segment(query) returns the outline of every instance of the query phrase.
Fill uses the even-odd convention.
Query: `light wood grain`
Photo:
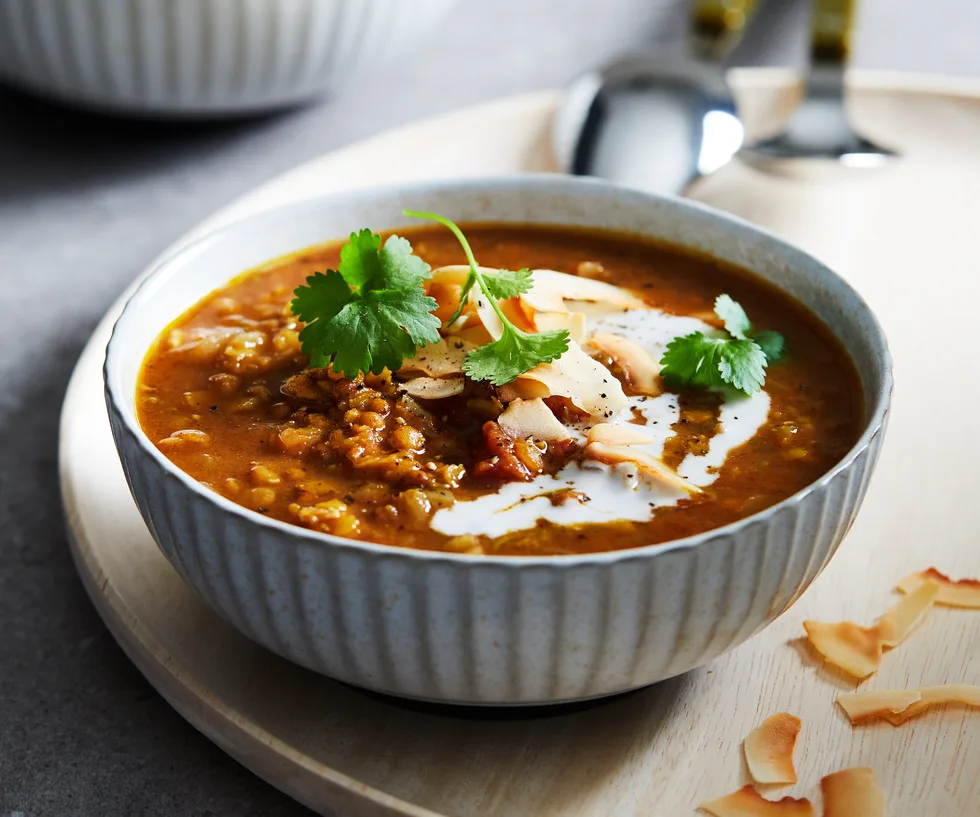
[[[773,712],[788,710],[804,720],[796,754],[800,783],[777,792],[807,795],[819,803],[818,778],[846,766],[870,765],[885,791],[888,817],[969,817],[980,814],[980,713],[959,708],[938,709],[897,728],[883,722],[853,729],[833,703],[837,693],[857,686],[840,673],[824,667],[801,641],[803,619],[871,621],[896,599],[891,587],[906,573],[933,565],[955,576],[980,575],[980,426],[972,418],[980,399],[976,330],[980,243],[975,191],[980,185],[980,88],[949,91],[886,77],[858,77],[853,103],[857,117],[870,133],[906,150],[906,159],[883,172],[834,181],[768,177],[735,165],[705,181],[696,197],[751,219],[813,251],[853,282],[878,313],[892,344],[897,385],[886,445],[862,513],[833,562],[800,601],[767,630],[707,667],[634,694],[577,708],[504,713],[406,705],[362,693],[293,666],[249,642],[207,609],[167,565],[138,517],[114,454],[102,400],[100,369],[109,323],[100,326],[72,378],[63,417],[61,463],[64,498],[79,572],[108,626],[143,673],[187,720],[256,773],[326,815],[641,817],[693,814],[697,802],[727,793],[748,782],[739,744],[748,731]],[[554,94],[544,94],[501,103],[373,139],[288,175],[206,225],[291,198],[400,176],[416,178],[551,168],[546,139]],[[937,608],[917,632],[884,658],[880,671],[859,687],[864,690],[980,681],[980,612]],[[757,131],[773,127],[794,92],[779,73],[740,73],[739,91]]]

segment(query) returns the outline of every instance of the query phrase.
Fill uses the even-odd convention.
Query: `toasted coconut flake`
[[[899,582],[898,588],[902,593],[911,594],[923,584],[928,581],[932,581],[940,585],[940,590],[936,600],[937,604],[948,606],[976,609],[980,609],[980,580],[969,578],[954,580],[939,571],[934,566],[924,571],[907,576]]]
[[[586,315],[580,312],[534,312],[533,321],[536,331],[545,331],[566,329],[569,333],[570,339],[581,344],[585,338],[587,326],[587,320]]]
[[[399,388],[406,393],[415,398],[432,400],[448,398],[462,393],[465,387],[465,378],[461,376],[442,378],[434,378],[421,376],[399,384]]]
[[[437,378],[463,373],[462,368],[466,355],[476,347],[472,344],[460,338],[447,339],[441,338],[436,342],[419,348],[415,357],[405,361],[399,372],[422,372],[431,377]]]
[[[893,648],[903,641],[922,620],[936,601],[941,588],[936,583],[927,581],[917,586],[915,590],[888,610],[872,627],[864,627],[851,622],[825,623],[807,620],[803,625],[811,644],[827,660],[858,678],[864,678],[874,673],[880,664],[883,647]]]
[[[613,333],[597,332],[590,337],[589,344],[608,356],[623,369],[632,387],[639,393],[654,396],[660,393],[659,377],[660,365],[647,351],[627,338]]]
[[[509,321],[515,326],[522,331],[532,333],[538,331],[534,322],[534,311],[523,303],[519,297],[498,301],[502,311]]]
[[[884,800],[882,792],[875,779],[873,771],[870,767],[857,767],[843,770],[821,778],[821,787],[823,795],[823,817],[884,817]]]
[[[518,399],[512,401],[497,420],[502,429],[514,438],[532,438],[544,441],[562,441],[570,439],[572,435],[565,426],[561,424],[541,398],[528,400]]]
[[[887,712],[883,711],[865,719],[865,722],[878,718],[885,720],[897,727],[901,725],[911,718],[920,714],[929,706],[922,701],[917,701],[905,709],[900,712]]]
[[[784,712],[774,714],[749,733],[744,742],[744,752],[750,774],[757,783],[770,784],[790,784],[798,782],[793,759],[796,740],[801,728],[800,718]]]
[[[803,626],[812,645],[825,659],[858,678],[864,678],[874,673],[880,664],[882,652],[882,643],[881,634],[878,627],[866,628],[851,622],[827,623],[805,620]]]
[[[447,340],[451,343],[455,340],[461,340],[472,348],[478,347],[491,343],[494,339],[475,314],[463,315],[447,328]]]
[[[582,451],[586,457],[610,464],[629,462],[634,464],[648,475],[667,485],[688,493],[699,493],[701,489],[685,480],[660,460],[638,447],[651,441],[636,427],[631,424],[613,424],[599,423],[589,430],[586,446]]]
[[[880,717],[884,713],[896,713],[901,712],[920,700],[922,696],[918,690],[892,690],[844,694],[838,695],[837,701],[854,725]]]
[[[952,684],[920,688],[921,700],[915,702],[899,712],[886,712],[879,716],[897,726],[918,715],[931,706],[936,706],[946,704],[960,704],[970,707],[980,707],[980,686],[964,684]]]
[[[464,265],[453,265],[434,270],[431,279],[426,282],[426,293],[435,299],[438,305],[434,313],[439,319],[445,322],[454,314],[459,304],[462,286],[469,273],[469,267]]]
[[[607,369],[587,355],[576,342],[570,341],[567,351],[555,361],[538,365],[521,375],[516,382],[532,381],[538,384],[538,388],[528,387],[520,396],[534,397],[563,396],[569,398],[574,405],[596,418],[606,419],[615,415],[629,404],[619,382]]]
[[[954,703],[972,707],[980,707],[980,685],[950,684],[909,690],[897,690],[839,695],[837,700],[854,724],[880,718],[884,719],[897,726],[921,713],[931,706]]]
[[[930,580],[923,583],[915,590],[889,609],[879,620],[877,626],[884,646],[891,648],[900,644],[924,618],[933,606],[941,589],[939,584]]]
[[[690,494],[700,493],[701,489],[685,480],[660,460],[634,445],[610,445],[599,442],[588,442],[583,450],[584,455],[591,459],[613,465],[627,462],[636,465],[640,472],[668,486]]]
[[[490,335],[493,340],[498,340],[501,336],[503,332],[503,325],[499,317],[494,310],[490,299],[485,296],[482,292],[475,292],[471,294],[471,299],[475,301],[476,307],[476,313],[483,326]]]
[[[530,400],[551,396],[550,390],[543,384],[534,380],[518,378],[517,380],[499,387],[498,396],[503,403],[509,403],[517,399]]]
[[[447,265],[434,269],[431,273],[431,282],[463,284],[467,278],[470,272],[469,266],[465,264]],[[493,269],[480,267],[480,270],[484,272],[494,272]]]
[[[615,424],[599,423],[590,429],[587,436],[587,443],[599,443],[612,446],[620,446],[650,443],[650,438],[643,434],[638,427],[631,423]]]
[[[575,311],[573,302],[595,303],[608,306],[617,311],[646,307],[645,303],[622,288],[600,281],[550,270],[532,270],[533,284],[529,292],[522,294],[521,299],[537,312],[560,312]]]
[[[980,685],[966,684],[948,684],[937,686],[920,688],[923,703],[932,704],[960,703],[973,707],[980,707]]]
[[[814,817],[815,813],[812,805],[807,798],[798,799],[787,796],[777,801],[770,801],[761,796],[750,784],[737,791],[719,799],[701,803],[698,808],[703,811],[716,817]]]

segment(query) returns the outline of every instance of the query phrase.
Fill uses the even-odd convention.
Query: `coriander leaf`
[[[516,328],[502,311],[498,299],[513,297],[528,290],[533,282],[530,270],[520,270],[516,272],[502,271],[484,274],[478,266],[469,243],[458,226],[450,220],[437,214],[404,210],[406,216],[434,221],[449,229],[461,244],[470,268],[470,273],[462,287],[459,307],[450,320],[450,324],[459,318],[472,286],[478,285],[501,322],[503,329],[500,339],[468,354],[464,362],[463,371],[474,380],[487,380],[496,385],[504,385],[540,363],[553,361],[566,352],[571,337],[567,329],[528,334]]]
[[[424,280],[431,277],[431,267],[423,260],[414,254],[411,244],[404,238],[392,234],[386,241],[378,256],[381,265],[380,278],[374,283],[373,289],[405,289],[422,288]]]
[[[782,334],[773,330],[764,330],[753,335],[752,339],[762,350],[770,364],[779,362],[784,357],[785,351],[785,340]]]
[[[294,312],[299,307],[298,317],[308,323],[300,335],[304,352],[310,354],[312,366],[324,366],[332,362],[333,369],[352,379],[360,372],[379,374],[386,368],[393,371],[400,368],[405,358],[414,357],[419,346],[438,341],[440,321],[427,310],[436,308],[436,303],[419,289],[405,291],[393,290],[372,291],[359,298],[348,289],[348,300],[341,306],[343,296],[337,291],[330,292],[331,300],[318,301],[310,311],[299,295],[294,303]],[[308,283],[320,278],[339,282],[346,288],[339,274],[333,271],[310,278]],[[322,296],[324,287],[309,288]]]
[[[473,380],[486,380],[497,387],[512,382],[520,375],[537,365],[555,360],[568,350],[569,336],[568,330],[553,330],[536,333],[526,333],[510,325],[505,325],[503,334],[497,341],[483,346],[467,355],[463,365],[464,372]]]
[[[381,237],[368,229],[364,229],[357,233],[351,233],[349,241],[342,246],[340,253],[340,262],[338,268],[340,274],[349,286],[358,291],[370,280],[379,276],[381,269],[379,254],[379,250],[381,243]]]
[[[750,395],[760,390],[765,380],[766,355],[754,341],[742,338],[730,339],[709,337],[700,332],[695,332],[684,337],[676,338],[669,343],[661,362],[661,374],[665,379],[687,386],[718,387],[729,386]]]
[[[367,297],[350,301],[324,329],[323,338],[329,346],[336,349],[333,361],[334,369],[352,378],[359,372],[381,373],[386,367],[393,372],[401,367],[405,358],[414,358],[418,347],[438,340],[441,322],[427,310],[437,308],[434,299],[425,296],[421,289],[406,291],[378,291],[369,293]]]
[[[380,373],[385,369],[398,370],[406,358],[414,357],[418,347],[438,341],[441,322],[431,312],[438,307],[436,301],[424,294],[423,282],[429,275],[429,266],[413,254],[409,242],[396,236],[390,237],[381,248],[381,238],[367,230],[351,234],[350,240],[341,248],[339,270],[313,274],[297,289],[291,307],[294,314],[306,324],[300,334],[303,352],[309,355],[312,366],[321,367],[331,365],[350,379],[362,372]]]
[[[752,332],[752,325],[742,307],[727,294],[722,294],[717,297],[714,306],[714,311],[718,318],[724,322],[725,328],[732,337],[739,339],[745,339]]]
[[[735,388],[750,395],[760,391],[765,381],[765,368],[767,364],[765,353],[752,339],[735,339],[727,343],[720,351],[718,366],[723,380]]]
[[[781,334],[773,330],[766,330],[755,334],[752,325],[742,307],[727,294],[722,294],[716,299],[714,309],[716,315],[724,322],[726,331],[735,339],[750,339],[756,342],[762,349],[769,363],[776,363],[783,357],[785,346],[785,340]]]
[[[517,271],[500,270],[493,273],[483,275],[487,290],[491,297],[499,299],[507,299],[515,297],[530,290],[533,284],[533,278],[529,269],[525,268]]]
[[[333,350],[325,338],[331,323],[344,308],[356,297],[343,277],[339,272],[330,270],[326,273],[318,272],[306,279],[306,286],[300,286],[294,291],[295,298],[291,304],[291,310],[299,319],[307,324],[300,334],[303,353],[309,355],[311,365],[315,367],[324,367],[329,365]]]
[[[358,233],[352,233],[349,240],[341,249],[338,270],[348,284],[357,291],[380,289],[406,289],[422,286],[423,281],[430,276],[430,266],[413,253],[411,245],[407,240],[398,236],[390,236],[381,248],[381,237],[365,228]]]

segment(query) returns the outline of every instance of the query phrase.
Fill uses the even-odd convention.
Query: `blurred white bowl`
[[[331,88],[361,68],[376,65],[408,50],[440,22],[458,0],[0,0],[0,79],[28,89],[76,103],[127,112],[194,116],[256,112],[296,103]]]

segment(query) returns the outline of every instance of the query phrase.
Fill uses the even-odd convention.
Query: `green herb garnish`
[[[380,236],[366,229],[353,233],[341,249],[338,269],[312,275],[294,293],[291,310],[305,325],[299,336],[312,367],[331,367],[351,379],[361,373],[380,374],[385,368],[395,371],[421,347],[439,340],[440,320],[431,312],[439,306],[435,300],[425,294],[424,281],[432,275],[429,265],[415,255],[406,239],[393,235],[382,245]],[[463,370],[471,378],[502,386],[540,363],[553,361],[567,350],[570,335],[565,329],[527,334],[511,324],[497,302],[527,292],[534,282],[530,270],[481,272],[465,237],[455,223],[436,214],[405,211],[406,216],[432,220],[450,229],[461,243],[471,270],[463,286],[459,306],[450,323],[458,318],[474,285],[478,285],[502,323],[502,337],[470,353],[464,362]]]
[[[438,302],[424,293],[423,283],[430,275],[430,266],[413,254],[410,242],[397,236],[389,237],[382,248],[380,236],[366,229],[353,234],[341,250],[338,269],[312,275],[296,291],[290,309],[306,325],[300,334],[303,350],[314,367],[331,366],[351,379],[361,372],[379,374],[386,368],[394,372],[401,367],[405,358],[413,358],[419,347],[439,340],[440,319],[431,314]]]
[[[725,333],[707,335],[699,331],[676,338],[669,343],[661,361],[661,374],[665,379],[687,387],[731,387],[750,395],[759,391],[764,384],[766,366],[781,359],[785,350],[785,341],[781,334],[772,330],[754,333],[752,325],[742,307],[727,294],[721,294],[715,301],[714,312],[725,325]]]
[[[774,363],[778,362],[783,358],[785,350],[785,341],[783,335],[776,331],[772,330],[764,330],[751,336],[751,338],[763,351],[766,356],[768,363]]]
[[[511,382],[520,375],[537,365],[555,360],[567,351],[570,336],[567,330],[553,330],[535,333],[526,333],[514,326],[499,307],[498,299],[507,299],[528,291],[534,282],[530,270],[509,271],[503,270],[490,274],[482,273],[475,260],[471,247],[459,227],[450,220],[436,214],[405,210],[405,216],[434,221],[444,226],[454,234],[462,246],[470,268],[470,272],[461,289],[460,304],[449,323],[456,320],[465,306],[473,285],[477,284],[501,322],[503,331],[499,339],[468,354],[463,365],[464,372],[473,380],[485,380],[498,386]]]

